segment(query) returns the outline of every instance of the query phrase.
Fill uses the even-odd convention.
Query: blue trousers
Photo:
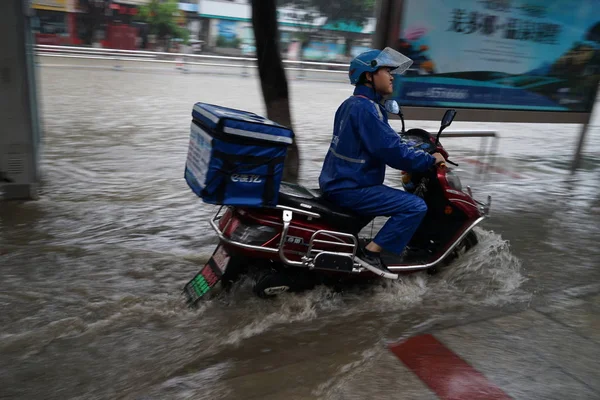
[[[427,207],[423,199],[415,195],[383,185],[364,188],[343,190],[327,194],[327,198],[332,202],[359,214],[371,217],[382,216],[390,216],[388,220],[373,240],[378,245],[390,253],[401,254],[423,219],[427,211]]]

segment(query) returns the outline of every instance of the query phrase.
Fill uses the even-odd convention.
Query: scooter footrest
[[[332,271],[341,272],[347,272],[352,273],[354,266],[353,260],[351,254],[341,254],[337,253],[321,252],[315,258],[313,264],[315,269]]]

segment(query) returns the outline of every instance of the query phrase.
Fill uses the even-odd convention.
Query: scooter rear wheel
[[[315,283],[314,277],[310,273],[303,271],[299,271],[284,269],[272,271],[265,274],[258,278],[253,290],[256,295],[261,298],[273,298],[282,293],[287,292],[300,292],[304,290],[314,289]]]
[[[284,273],[280,271],[270,272],[263,275],[258,279],[253,289],[254,293],[261,298],[272,298],[277,296],[278,294],[290,291],[292,283],[290,278]]]

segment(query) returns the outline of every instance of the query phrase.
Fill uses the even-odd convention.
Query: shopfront
[[[32,3],[32,10],[31,27],[35,37],[36,43],[40,44],[59,45],[70,42],[70,33],[69,18],[67,5],[67,0],[34,0]]]

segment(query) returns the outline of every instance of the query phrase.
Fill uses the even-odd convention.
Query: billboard
[[[394,96],[401,105],[412,107],[450,107],[466,109],[571,113],[591,113],[600,76],[600,6],[599,0],[404,0],[395,42],[390,45],[415,61],[403,79],[396,80]]]

